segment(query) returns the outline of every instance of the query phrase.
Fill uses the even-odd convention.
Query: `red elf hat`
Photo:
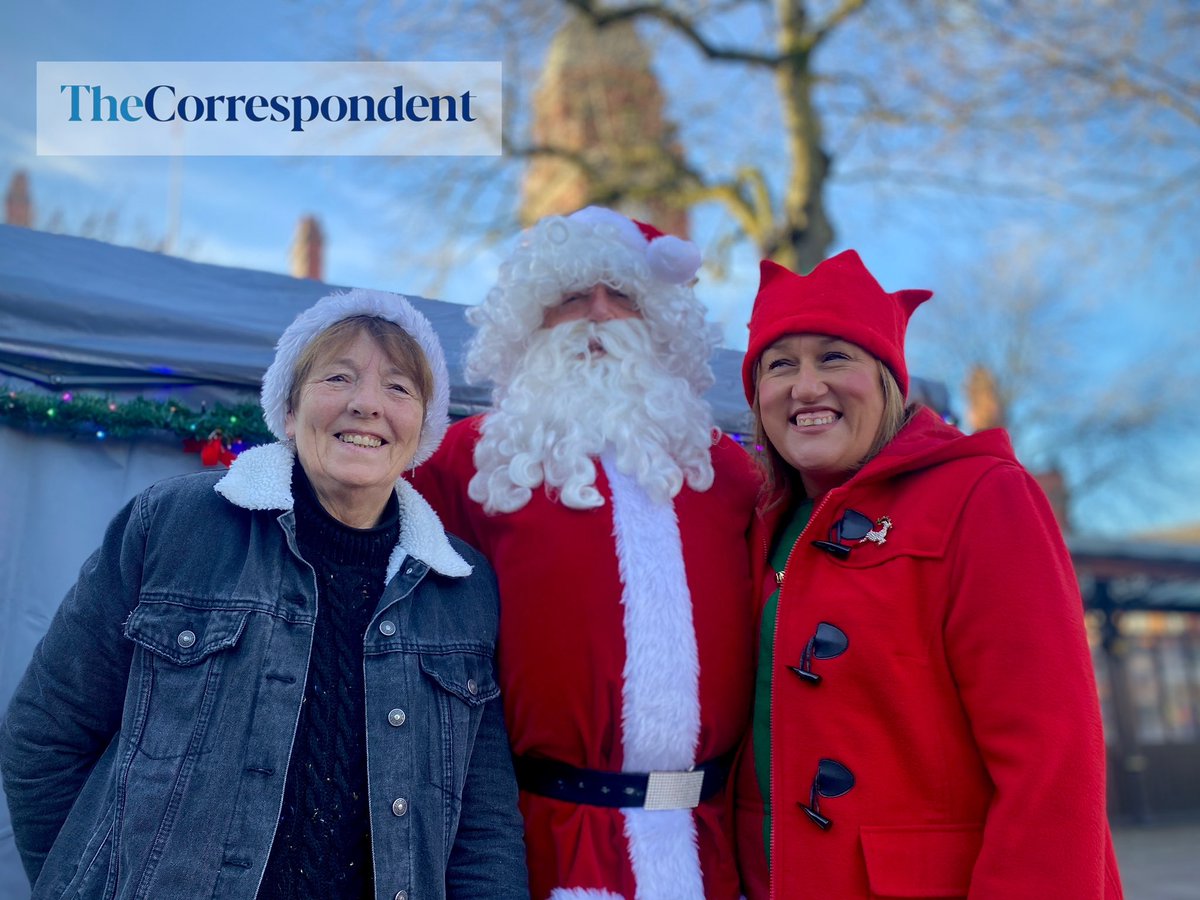
[[[903,394],[907,396],[909,380],[904,354],[905,331],[912,312],[933,294],[927,290],[904,290],[886,293],[865,266],[855,250],[847,250],[822,262],[808,276],[801,276],[767,259],[760,263],[760,283],[749,324],[749,340],[742,371],[743,383],[748,403],[755,397],[754,369],[763,352],[784,335],[803,333],[835,336],[859,345],[882,361],[894,375]]]

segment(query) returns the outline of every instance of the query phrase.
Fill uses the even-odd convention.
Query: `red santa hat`
[[[636,254],[643,255],[649,271],[657,280],[669,284],[686,284],[695,277],[702,261],[700,251],[694,243],[672,235],[665,234],[653,225],[629,218],[608,208],[588,206],[565,217],[567,221],[588,226],[600,236],[607,228]]]
[[[760,283],[749,324],[749,341],[743,364],[743,383],[748,403],[755,397],[754,369],[764,351],[784,335],[803,333],[835,336],[857,344],[882,361],[894,375],[903,394],[907,396],[909,380],[904,354],[905,331],[912,312],[933,294],[927,290],[904,290],[886,293],[868,270],[855,250],[847,250],[822,262],[808,276],[800,276],[769,260],[760,263]]]
[[[305,347],[319,334],[342,320],[357,316],[377,317],[397,324],[416,341],[424,354],[433,378],[431,396],[425,398],[425,417],[417,450],[412,461],[414,467],[429,458],[441,443],[449,424],[448,414],[450,381],[442,346],[429,320],[401,295],[376,290],[354,289],[347,292],[327,295],[299,315],[279,338],[274,359],[263,377],[261,399],[265,423],[279,440],[286,440],[285,425],[289,397],[294,382],[296,365]]]
[[[603,207],[590,206],[565,216],[546,216],[521,233],[511,254],[500,265],[497,281],[481,304],[468,310],[468,320],[478,328],[467,353],[466,372],[469,381],[507,383],[532,334],[541,328],[545,309],[558,305],[566,294],[604,283],[633,297],[656,340],[671,349],[670,371],[687,378],[700,393],[713,382],[707,360],[717,342],[716,330],[705,322],[705,311],[691,288],[702,259],[696,244]]]

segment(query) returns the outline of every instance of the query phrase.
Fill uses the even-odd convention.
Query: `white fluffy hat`
[[[356,316],[373,316],[392,322],[404,329],[422,349],[433,376],[431,396],[426,398],[424,422],[419,443],[412,463],[414,467],[429,458],[440,444],[448,427],[449,377],[442,346],[430,322],[404,296],[376,290],[354,289],[347,292],[327,295],[299,315],[283,333],[276,346],[276,355],[263,377],[261,403],[266,424],[278,439],[286,440],[285,423],[288,401],[295,375],[295,366],[305,347],[320,333],[344,319]]]

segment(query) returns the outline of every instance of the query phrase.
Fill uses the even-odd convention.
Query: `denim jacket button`
[[[408,892],[404,890],[400,890],[394,895],[394,900],[408,900]]]
[[[393,636],[396,632],[396,624],[389,620],[385,620],[379,623],[379,629],[382,634],[386,636]]]
[[[180,647],[186,649],[192,647],[196,642],[196,636],[194,632],[190,630],[182,630],[177,637],[177,642]]]
[[[388,714],[388,720],[390,725],[397,727],[403,725],[406,719],[406,714],[401,708],[394,708]]]
[[[392,805],[392,810],[395,816],[399,817],[405,815],[408,810],[408,801],[404,798],[397,798]]]
[[[469,693],[474,696],[478,694],[478,685],[475,679],[472,678],[467,680],[467,688]]]

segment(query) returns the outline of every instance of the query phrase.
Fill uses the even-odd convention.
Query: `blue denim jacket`
[[[294,456],[288,444],[275,444],[245,452],[214,489],[214,472],[170,478],[138,495],[119,513],[59,609],[11,703],[0,736],[0,763],[19,850],[38,899],[43,898],[254,899],[273,843],[304,688],[317,604],[315,573],[297,552],[290,482]],[[376,898],[528,898],[521,818],[492,660],[499,613],[494,577],[484,557],[444,532],[436,516],[411,485],[398,483],[402,534],[389,562],[386,588],[364,639],[368,780]]]

